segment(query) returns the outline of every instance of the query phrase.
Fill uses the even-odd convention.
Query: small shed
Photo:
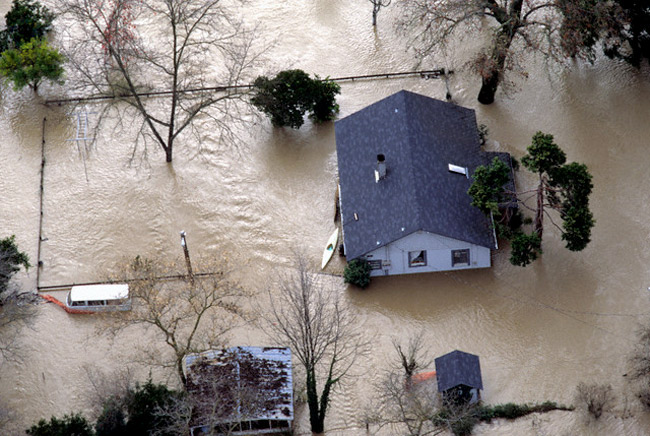
[[[272,347],[236,347],[222,350],[212,350],[202,353],[185,356],[185,372],[187,379],[187,389],[193,410],[190,422],[191,436],[197,436],[211,434],[237,435],[284,434],[290,433],[294,416],[291,356],[290,348]]]
[[[480,392],[483,388],[480,366],[479,356],[457,350],[456,350],[435,359],[438,390],[446,400],[474,403],[480,400]]]

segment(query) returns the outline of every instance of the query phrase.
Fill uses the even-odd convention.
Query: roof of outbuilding
[[[488,163],[488,156],[480,147],[475,115],[473,110],[406,91],[400,91],[361,110],[335,123],[343,227],[347,259],[354,259],[416,231],[424,231],[491,248],[496,247],[490,220],[472,204],[467,192],[472,178],[449,171],[449,164],[467,168],[470,176],[476,167]],[[386,177],[377,183],[374,174],[379,153],[384,155],[387,169]]]
[[[472,388],[483,389],[479,358],[478,356],[457,350],[435,359],[436,374],[438,386],[438,391],[442,392],[460,385],[468,386]]]
[[[207,425],[207,423],[236,422],[243,420],[293,420],[293,394],[291,352],[289,348],[279,347],[235,347],[227,349],[207,351],[199,354],[185,355],[185,371],[187,378],[187,388],[193,407],[193,415],[190,423],[192,427]]]

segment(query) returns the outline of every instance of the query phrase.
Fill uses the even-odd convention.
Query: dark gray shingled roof
[[[341,198],[341,210],[347,259],[353,259],[410,234],[420,230],[491,248],[496,244],[489,219],[476,208],[471,206],[471,200],[467,192],[472,180],[448,170],[448,163],[468,168],[470,176],[476,167],[490,162],[487,153],[481,152],[474,110],[406,91],[400,91],[336,122],[335,126]],[[378,154],[384,154],[387,171],[386,178],[376,184],[374,174]],[[356,212],[358,221],[353,218]]]
[[[439,392],[444,392],[459,385],[463,385],[482,390],[483,388],[480,368],[479,357],[475,355],[456,350],[445,355],[435,359],[436,375]]]

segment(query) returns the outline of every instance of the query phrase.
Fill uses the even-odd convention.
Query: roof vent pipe
[[[386,177],[386,167],[385,158],[384,154],[378,154],[377,157],[377,168],[375,171],[375,176],[376,182],[378,182]]]

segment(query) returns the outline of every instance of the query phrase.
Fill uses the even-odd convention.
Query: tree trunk
[[[482,85],[478,95],[478,101],[482,104],[491,104],[494,102],[495,96],[500,80],[500,74],[498,70],[494,70],[490,72],[489,77],[482,77]]]
[[[544,204],[544,191],[543,180],[540,180],[540,184],[537,191],[537,206],[534,223],[534,230],[541,240],[543,231],[543,227],[544,207],[543,202]]]
[[[172,161],[172,148],[171,144],[165,147],[164,148],[166,155],[166,161],[167,163],[171,163]]]
[[[374,5],[373,8],[373,13],[372,20],[373,18],[372,25],[375,26],[376,26],[377,22],[377,16],[379,9],[380,8],[376,5]]]
[[[183,358],[177,359],[176,365],[177,367],[177,371],[183,386],[186,387],[187,384],[187,380],[183,371],[183,364],[182,366],[183,359],[181,359]]]
[[[321,419],[319,405],[317,390],[315,370],[310,368],[307,372],[307,400],[309,408],[311,429],[313,433],[323,433],[324,429],[324,419]]]

